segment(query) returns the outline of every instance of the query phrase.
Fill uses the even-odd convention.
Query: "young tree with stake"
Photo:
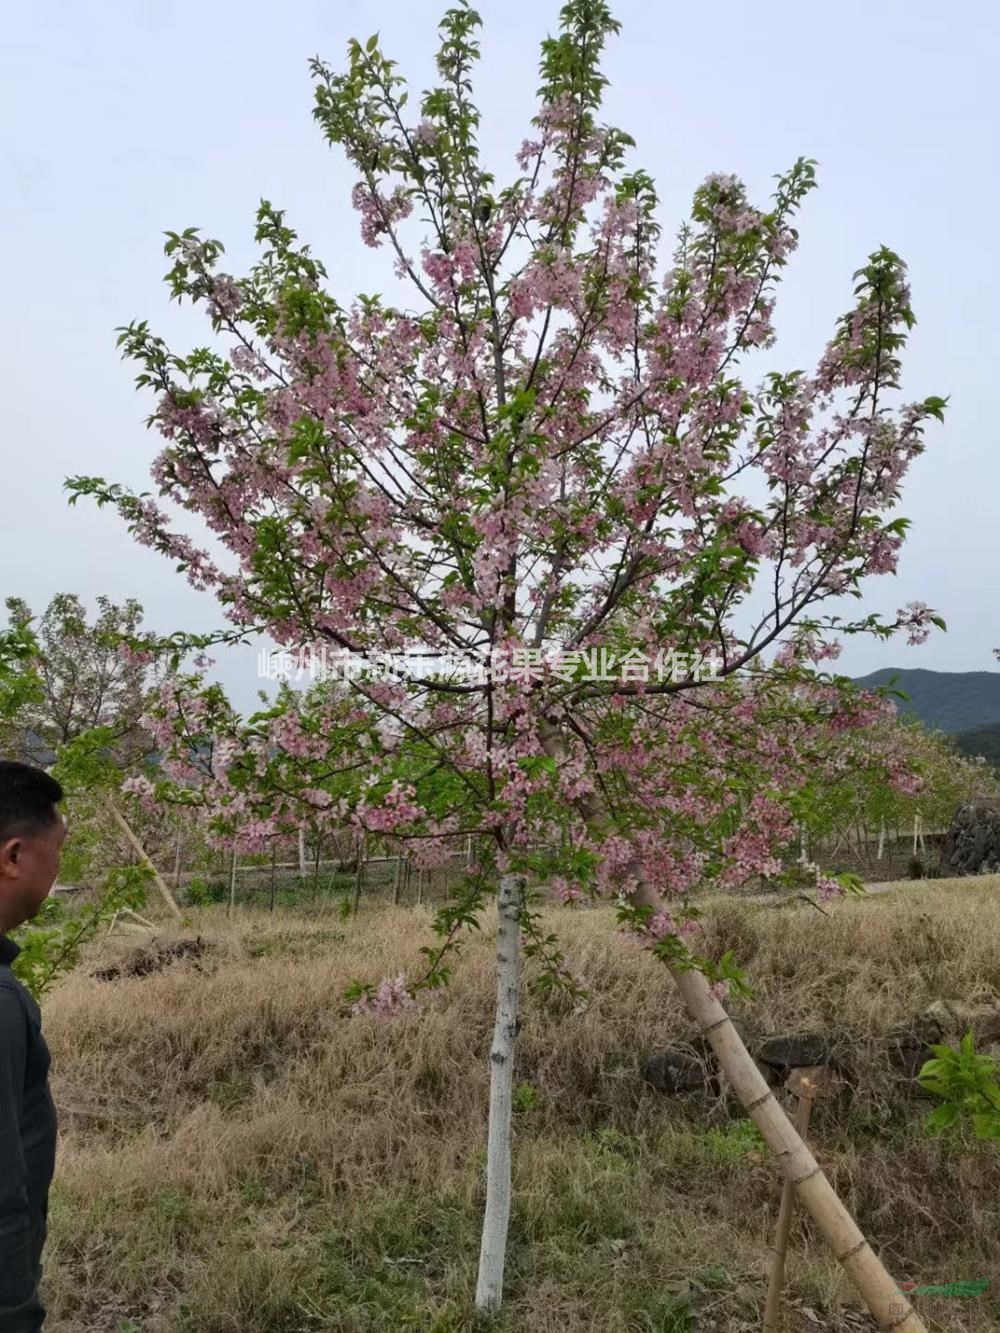
[[[503,1113],[512,1075],[519,937],[565,981],[557,944],[539,930],[525,886],[542,878],[565,897],[589,889],[622,896],[623,912],[663,959],[782,1168],[882,1325],[912,1332],[922,1326],[851,1221],[752,1063],[720,1003],[731,968],[692,954],[693,891],[710,879],[735,884],[778,872],[775,850],[791,838],[818,731],[867,725],[885,711],[810,668],[833,652],[831,635],[862,632],[926,634],[933,613],[914,603],[890,623],[840,610],[865,577],[893,571],[907,521],[890,516],[928,418],[942,416],[942,399],[895,406],[905,334],[913,322],[904,265],[883,247],[855,275],[855,298],[813,373],[772,371],[754,386],[740,372],[772,339],[776,284],[797,241],[793,218],[813,183],[813,163],[799,160],[760,209],[733,176],[711,176],[700,188],[665,271],[656,262],[660,231],[653,181],[628,163],[632,139],[600,122],[602,47],[618,27],[602,0],[571,0],[542,50],[540,106],[515,179],[500,184],[481,159],[471,84],[480,19],[464,4],[444,15],[437,83],[411,111],[401,78],[376,39],[352,44],[343,74],[314,61],[317,121],[358,171],[353,197],[366,244],[386,249],[412,305],[366,296],[345,307],[325,290],[323,268],[268,202],[257,214],[262,260],[241,280],[219,270],[222,246],[191,231],[169,235],[171,292],[207,306],[215,344],[178,357],[142,321],[123,331],[120,342],[158,398],[151,421],[167,440],[152,469],[161,497],[207,522],[227,557],[198,548],[154,499],[92,477],[69,485],[117,508],[139,540],[173,557],[196,586],[211,589],[238,630],[268,633],[282,646],[340,651],[365,668],[348,685],[374,718],[365,789],[352,814],[434,844],[471,832],[481,840],[480,881],[499,882],[499,1001],[493,1052],[487,1215],[477,1303],[490,1309],[500,1302],[509,1182],[509,1130]],[[421,805],[419,784],[393,785],[402,735],[446,781]],[[438,654],[436,671],[419,670],[411,653]],[[291,747],[307,732],[300,717],[287,723]],[[822,894],[840,888],[816,872]]]

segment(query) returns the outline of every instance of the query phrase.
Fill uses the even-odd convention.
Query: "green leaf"
[[[928,1131],[935,1134],[940,1133],[954,1125],[959,1113],[959,1107],[952,1103],[947,1103],[936,1108],[927,1118],[926,1125]]]
[[[1000,1142],[1000,1113],[992,1110],[975,1114],[972,1119],[974,1132],[977,1138],[985,1140]]]

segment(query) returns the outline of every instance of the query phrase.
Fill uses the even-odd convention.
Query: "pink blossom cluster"
[[[419,1004],[409,991],[405,975],[401,974],[393,978],[385,978],[378,985],[373,996],[362,996],[352,1007],[352,1014],[379,1019],[388,1019],[415,1012],[420,1008]]]

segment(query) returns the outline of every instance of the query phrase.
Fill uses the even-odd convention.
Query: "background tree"
[[[817,766],[815,781],[801,793],[798,807],[808,846],[825,846],[833,856],[841,846],[851,847],[870,871],[876,871],[888,835],[913,831],[915,819],[922,830],[939,832],[947,828],[959,807],[976,798],[1000,795],[997,775],[985,762],[961,754],[953,737],[928,730],[917,720],[891,713],[863,732],[832,733],[827,739],[830,748],[824,762]]]
[[[521,174],[503,185],[481,160],[471,82],[480,19],[464,4],[444,15],[437,82],[412,116],[401,78],[375,38],[351,45],[344,73],[314,62],[317,121],[357,170],[354,201],[366,244],[387,247],[413,307],[363,295],[346,308],[324,289],[324,269],[268,202],[257,214],[262,260],[241,280],[218,270],[223,247],[191,230],[169,235],[171,294],[206,305],[215,342],[178,356],[141,321],[123,331],[120,342],[158,398],[151,421],[167,439],[152,471],[162,498],[207,522],[225,554],[220,565],[152,499],[98,478],[75,478],[70,488],[117,508],[138,539],[178,562],[195,585],[213,590],[237,630],[269,633],[281,646],[341,649],[366,667],[349,685],[385,723],[356,812],[389,802],[395,753],[382,739],[395,727],[418,741],[455,783],[447,808],[421,808],[412,797],[389,818],[430,845],[467,829],[481,836],[483,876],[498,886],[500,1002],[491,1063],[494,1109],[509,1097],[525,881],[541,872],[569,887],[623,895],[625,914],[667,964],[749,1112],[881,1324],[910,1332],[920,1328],[759,1075],[719,1001],[726,977],[691,952],[684,929],[695,889],[708,880],[737,884],[776,871],[775,849],[789,840],[817,726],[859,727],[882,715],[878,704],[847,698],[844,684],[808,669],[829,653],[829,632],[925,635],[933,613],[916,603],[888,622],[839,610],[866,577],[893,571],[907,522],[892,515],[902,480],[942,399],[897,405],[901,351],[913,319],[904,265],[883,247],[856,273],[854,299],[814,372],[761,373],[760,350],[771,345],[776,285],[797,240],[793,217],[814,182],[812,162],[799,160],[759,208],[734,176],[710,176],[698,190],[666,272],[658,271],[659,213],[652,179],[628,161],[632,139],[600,121],[602,47],[617,25],[602,0],[571,0],[543,48],[536,132],[516,153]],[[509,1125],[491,1113],[487,1211],[478,1300],[487,1309],[499,1301],[509,1189]],[[402,653],[438,654],[436,672],[418,672]],[[290,719],[286,746],[308,743],[302,717]]]
[[[0,632],[0,748],[5,755],[12,755],[19,745],[21,720],[27,704],[36,702],[41,697],[41,684],[37,668],[38,643],[28,624],[19,622]]]
[[[150,682],[149,666],[142,655],[129,650],[128,643],[140,638],[143,609],[138,601],[131,599],[119,606],[103,595],[97,598],[97,615],[90,621],[80,597],[62,592],[54,597],[38,619],[22,599],[8,596],[6,603],[11,633],[32,632],[38,649],[34,664],[39,688],[21,704],[16,714],[22,735],[20,745],[25,754],[53,753],[88,730],[103,728],[126,765],[149,748],[140,725]]]

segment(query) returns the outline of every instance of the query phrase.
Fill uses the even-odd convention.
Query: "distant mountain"
[[[979,727],[958,733],[955,737],[955,743],[960,751],[969,756],[981,756],[996,768],[1000,769],[1000,723]]]
[[[908,700],[896,700],[899,711],[914,714],[927,726],[951,733],[959,733],[1000,724],[1000,672],[943,672],[920,669],[898,669],[886,668],[857,679],[856,683],[868,688],[892,685],[907,695]]]

